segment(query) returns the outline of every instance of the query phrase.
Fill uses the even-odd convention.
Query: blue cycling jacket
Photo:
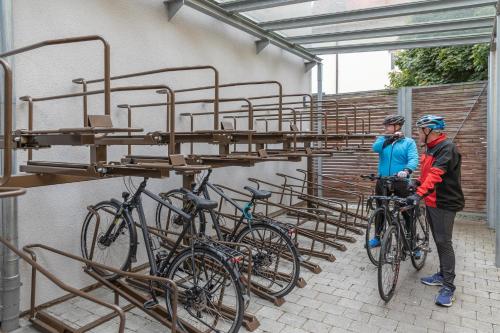
[[[415,171],[418,165],[419,158],[416,144],[414,140],[410,138],[401,138],[389,144],[384,144],[386,140],[386,136],[379,136],[373,144],[373,151],[379,154],[379,163],[378,170],[380,176],[392,176],[405,169]]]

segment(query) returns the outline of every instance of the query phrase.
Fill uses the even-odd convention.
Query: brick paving
[[[337,258],[336,262],[318,261],[324,271],[319,274],[313,274],[303,269],[307,285],[304,289],[296,289],[286,297],[286,302],[280,308],[254,296],[249,310],[257,316],[261,324],[256,332],[289,333],[380,332],[479,332],[500,333],[500,270],[494,267],[494,232],[486,227],[484,223],[463,218],[456,223],[454,234],[454,245],[456,252],[457,289],[456,294],[457,300],[454,306],[450,308],[437,307],[432,300],[439,288],[420,285],[419,277],[434,273],[437,269],[437,251],[430,254],[426,265],[420,272],[416,272],[409,261],[403,263],[396,293],[391,302],[386,305],[379,297],[377,288],[376,269],[368,260],[363,245],[363,236],[356,236],[358,243],[349,244],[346,252],[333,251]],[[81,299],[74,299],[64,304],[53,307],[50,311],[61,319],[79,328],[107,311]],[[144,315],[140,310],[135,309],[127,313],[126,332],[155,332],[166,331],[161,325]],[[91,332],[117,332],[117,320],[107,323]],[[15,333],[37,332],[23,319],[23,327]],[[111,296],[101,289],[93,292],[110,300]]]

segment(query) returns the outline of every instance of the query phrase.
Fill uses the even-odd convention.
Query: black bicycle
[[[215,185],[208,181],[212,170],[209,170],[196,187],[192,189],[194,194],[203,196],[206,200],[210,200],[209,189],[213,191],[221,198],[221,202],[224,200],[234,207],[235,211],[239,211],[241,215],[233,228],[225,227],[224,214],[219,211],[207,210],[217,239],[229,242],[243,243],[249,245],[252,251],[252,274],[251,279],[254,286],[266,288],[274,297],[282,297],[291,292],[296,285],[300,274],[300,255],[292,240],[295,230],[293,226],[284,224],[259,214],[253,214],[251,209],[255,206],[256,200],[270,198],[271,192],[259,190],[249,187],[245,187],[252,195],[251,200],[242,207]],[[175,234],[180,225],[179,217],[165,215],[163,205],[158,205],[156,215],[157,228],[165,231],[169,234]],[[189,210],[189,202],[186,203],[183,193],[177,189],[160,194],[164,199],[174,202],[178,200],[178,205],[184,205],[185,209]],[[204,215],[199,215],[202,221],[200,230],[201,234],[206,232],[205,227],[207,223]],[[247,265],[246,260],[241,266],[241,273],[246,272]]]
[[[240,252],[218,243],[196,232],[196,218],[203,215],[205,211],[217,208],[217,202],[206,200],[183,189],[184,195],[191,204],[192,209],[186,212],[146,189],[147,178],[145,178],[132,195],[128,192],[122,193],[123,201],[113,199],[101,202],[92,207],[94,212],[87,215],[82,228],[81,247],[83,257],[99,263],[125,270],[129,269],[132,262],[137,261],[137,242],[136,226],[141,229],[151,275],[168,278],[176,282],[179,292],[179,300],[183,305],[178,307],[178,327],[186,331],[198,330],[202,332],[237,332],[241,326],[245,307],[244,288],[240,280],[238,265],[244,257]],[[156,245],[147,225],[142,199],[143,193],[179,217],[182,228],[169,254]],[[167,287],[160,286],[164,292],[167,309],[171,314],[172,309],[171,294]],[[144,307],[152,307],[158,304],[155,289],[150,285],[151,299]],[[117,279],[117,275],[102,270],[94,269],[97,273],[109,279]],[[133,215],[136,210],[139,224],[135,223]]]
[[[373,197],[384,202],[393,208],[388,216],[388,225],[383,236],[379,253],[378,278],[378,288],[380,296],[385,302],[389,302],[393,296],[397,283],[401,261],[405,261],[410,256],[412,264],[418,271],[424,267],[427,255],[430,251],[429,242],[429,225],[427,219],[423,215],[419,206],[412,205],[408,205],[406,199],[392,195],[393,196],[377,196]],[[409,215],[410,219],[410,223],[403,217],[403,213]]]
[[[388,225],[390,224],[387,217],[391,215],[392,209],[394,207],[389,206],[387,201],[380,201],[381,205],[376,205],[377,201],[374,196],[370,196],[367,201],[368,209],[373,210],[368,219],[365,236],[365,247],[368,257],[372,263],[377,267],[379,263],[378,261],[380,250],[380,246],[373,247],[369,245],[371,239],[377,239],[381,240]],[[394,176],[389,176],[385,177],[372,174],[370,175],[362,175],[361,178],[373,181],[381,181],[383,190],[382,196],[388,196],[394,193],[395,184],[404,182],[407,187],[409,184],[409,180]],[[380,226],[376,228],[376,221],[380,221]]]

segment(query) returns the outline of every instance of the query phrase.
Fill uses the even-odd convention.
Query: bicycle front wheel
[[[367,225],[365,237],[365,246],[369,260],[376,266],[380,265],[378,261],[380,253],[380,246],[371,248],[369,245],[370,240],[379,237],[379,239],[382,239],[384,233],[384,229],[385,229],[387,225],[387,221],[385,219],[385,212],[383,208],[378,208],[373,212],[369,218]],[[382,221],[382,229],[379,233],[376,227],[376,221]]]
[[[428,221],[425,214],[419,213],[415,221],[415,232],[414,237],[415,247],[415,251],[419,250],[421,254],[420,258],[418,259],[412,254],[411,259],[412,264],[416,270],[420,270],[424,267],[430,245],[429,230],[430,229]]]
[[[382,240],[379,257],[378,276],[378,288],[380,296],[385,302],[389,302],[393,296],[397,283],[399,273],[401,258],[401,242],[399,238],[400,237],[398,228],[394,225],[390,225],[386,231]]]
[[[188,248],[180,252],[173,260],[168,269],[167,277],[175,282],[179,291],[179,306],[177,307],[178,325],[184,331],[192,331],[193,328],[201,332],[222,332],[229,333],[238,332],[242,324],[244,312],[244,301],[242,288],[237,271],[227,260],[206,246],[197,246],[193,249]],[[172,309],[171,296],[167,289],[166,294],[166,302],[167,308],[170,313]]]
[[[135,251],[136,241],[135,227],[128,221],[124,215],[117,215],[120,208],[117,203],[110,201],[103,201],[92,207],[98,216],[90,211],[86,216],[82,227],[81,238],[81,249],[83,257],[94,262],[125,271],[129,268],[132,256]],[[111,280],[117,278],[117,274],[97,268],[92,268],[95,272],[104,277]]]

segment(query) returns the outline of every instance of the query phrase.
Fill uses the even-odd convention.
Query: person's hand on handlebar
[[[420,195],[416,194],[412,194],[406,198],[406,203],[409,205],[417,206],[422,198]]]
[[[403,169],[405,170],[400,171],[397,173],[397,177],[402,178],[408,178],[410,174],[410,171],[407,169]]]

